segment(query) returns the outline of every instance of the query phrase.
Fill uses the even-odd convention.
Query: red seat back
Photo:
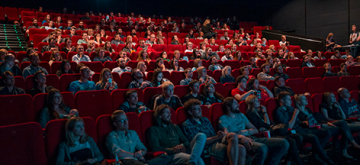
[[[308,78],[321,77],[323,76],[319,74],[317,70],[317,68],[313,67],[311,68],[307,67],[303,67],[305,68],[302,68],[303,76],[304,79]]]
[[[305,94],[303,93],[307,92],[306,85],[305,86],[305,82],[302,78],[299,78],[295,79],[289,79],[286,81],[286,85],[290,87],[292,89],[295,94]]]
[[[103,64],[99,61],[95,61],[97,62],[80,62],[83,63],[90,68],[90,70],[94,71],[95,72],[100,73],[103,68]]]
[[[162,88],[160,87],[148,87],[146,88],[145,88],[143,92],[144,92],[144,103],[145,105],[149,105],[149,103],[152,97],[158,94],[162,93]],[[153,109],[153,107],[148,107],[151,109]]]
[[[179,86],[181,85],[176,85],[174,88],[174,95],[176,95],[180,98],[181,98],[187,94],[190,93],[189,85]]]
[[[337,77],[325,77],[323,78],[324,88],[325,92],[337,92],[337,91],[341,86],[340,78],[336,76]]]
[[[223,114],[224,116],[224,113],[222,107],[222,103],[214,103],[210,108],[211,120],[210,120],[214,128],[215,132],[219,131],[218,130],[218,123],[219,119]]]
[[[99,90],[97,91],[80,91],[76,93],[75,97],[76,107],[78,111],[80,116],[87,116],[91,117],[95,120],[98,117],[103,114],[110,114],[113,112],[112,108],[112,104],[111,97],[109,91],[103,90]]]
[[[0,120],[0,126],[4,125],[8,125],[22,123],[35,121],[34,108],[33,98],[29,95],[25,94],[20,94],[22,95],[6,95],[0,96],[0,113],[1,111]]]
[[[120,88],[127,89],[129,88],[129,85],[133,79],[130,72],[125,72],[121,74],[120,77],[121,83]]]
[[[287,60],[287,65],[290,67],[301,67],[301,61],[298,59],[294,59],[296,60]]]
[[[67,91],[71,82],[81,79],[79,78],[81,77],[80,74],[64,74],[60,76],[60,91]]]
[[[265,101],[265,102],[267,110],[270,120],[274,121],[273,120],[273,114],[274,110],[278,107],[278,102],[276,98],[270,98]]]
[[[307,87],[307,91],[311,94],[320,93],[324,93],[325,91],[322,78],[318,77],[319,78],[309,78],[305,79],[306,87]]]
[[[42,129],[39,123],[31,122],[27,123],[5,126],[0,126],[0,133],[1,159],[1,164],[26,165],[30,165],[34,164],[41,165],[47,165],[47,160],[45,152],[45,148],[43,138],[43,134]],[[23,113],[19,115],[24,115]]]
[[[319,93],[315,94],[314,93],[311,97],[313,105],[313,109],[314,107],[313,111],[316,113],[320,112],[320,105],[322,102],[323,94]]]
[[[354,90],[358,90],[358,86],[356,82],[357,82],[357,78],[354,76],[342,76],[341,78],[340,76],[341,86],[341,87],[345,87],[346,88],[350,91]]]
[[[126,101],[126,92],[130,90],[136,90],[138,95],[138,100],[139,102],[143,102],[144,100],[143,91],[140,89],[119,89],[112,91],[111,95],[112,99],[112,107],[113,111],[118,110],[121,104],[122,104]]]
[[[302,78],[302,71],[300,67],[291,67],[286,69],[286,73],[288,74],[290,78]]]
[[[180,85],[180,81],[186,78],[185,77],[185,76],[183,71],[173,71],[170,73],[171,79],[170,77],[171,82],[175,85]]]
[[[350,75],[354,75],[355,76],[360,75],[360,66],[349,66],[348,65],[347,70]]]

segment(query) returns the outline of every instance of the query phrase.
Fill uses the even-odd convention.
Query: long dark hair
[[[159,68],[158,68],[154,70],[154,72],[151,83],[155,84],[155,86],[158,82],[157,77],[161,72],[162,74],[162,70]]]
[[[258,79],[253,78],[249,80],[247,84],[246,91],[249,91],[254,89],[253,84],[254,86],[254,82]]]
[[[174,58],[171,60],[170,59],[169,69],[173,69],[176,71],[178,71],[180,67],[179,66],[178,64],[178,70],[176,70],[175,69],[175,65],[174,64],[175,60],[178,60]]]
[[[60,69],[60,70],[62,74],[65,73],[65,67],[66,63],[69,63],[71,66],[71,62],[69,60],[65,59],[64,59],[61,64]],[[69,73],[73,73],[73,72],[71,69],[67,72]]]
[[[208,90],[207,92],[208,87],[213,83],[206,83],[203,90],[203,94],[205,97],[209,97]],[[224,97],[222,95],[215,91],[214,95],[215,97],[216,98],[221,100],[222,102],[224,99]]]
[[[49,111],[49,115],[50,113],[51,117],[56,118],[60,118],[59,114],[55,111],[54,106],[53,99],[54,101],[54,96],[56,93],[60,93],[60,91],[54,88],[53,88],[48,92],[47,101],[47,107]],[[65,103],[63,102],[63,98],[59,106],[60,109],[65,109],[67,107]]]

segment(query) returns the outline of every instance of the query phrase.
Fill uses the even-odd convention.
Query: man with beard
[[[111,71],[114,72],[115,72],[119,74],[119,76],[124,72],[131,72],[131,68],[128,66],[126,66],[126,63],[124,58],[119,58],[118,61],[118,65],[120,66],[115,68]]]
[[[139,42],[139,45],[137,49],[137,52],[139,52],[144,49],[148,54],[152,54],[150,53],[155,51],[154,50],[151,46],[148,46],[146,45],[144,40],[142,38]]]
[[[190,117],[186,121],[182,123],[182,129],[185,135],[189,140],[189,141],[193,139],[198,133],[204,133],[207,137],[205,145],[205,148],[203,152],[205,157],[210,155],[223,162],[227,161],[229,156],[229,161],[230,165],[244,165],[245,163],[246,150],[244,146],[238,143],[238,136],[234,133],[229,133],[227,134],[223,131],[219,131],[216,133],[210,122],[207,118],[202,116],[201,102],[196,99],[191,99],[185,103],[185,110]]]
[[[119,34],[121,38],[124,38],[125,36],[121,34],[123,33],[122,28],[118,28],[116,34]]]
[[[25,94],[25,91],[21,88],[19,88],[15,86],[15,80],[14,75],[13,73],[9,71],[5,71],[2,75],[2,78],[3,84],[6,86],[0,87],[0,95],[12,95]]]
[[[294,96],[295,94],[291,88],[287,86],[285,86],[285,81],[284,77],[278,76],[276,77],[275,78],[275,87],[273,88],[273,92],[276,97],[279,93],[284,91],[289,92],[290,96]]]
[[[283,66],[281,64],[277,64],[275,67],[275,72],[276,72],[273,77],[277,77],[278,76],[283,77],[285,81],[290,78],[288,75],[283,72]]]
[[[132,76],[134,80],[129,84],[129,89],[138,88],[143,90],[144,89],[147,87],[153,87],[151,82],[143,79],[144,75],[143,74],[139,69],[136,68],[132,70],[131,75]]]
[[[79,21],[78,28],[75,30],[86,30],[84,26],[84,25],[83,21]]]
[[[54,87],[46,85],[46,74],[45,76],[44,71],[40,70],[38,71],[34,74],[33,80],[34,78],[34,86],[29,92],[29,94],[33,96],[33,98],[36,94],[43,93],[47,93]]]
[[[68,91],[71,91],[73,94],[74,95],[79,91],[86,91],[95,90],[95,83],[92,81],[87,80],[91,77],[90,74],[90,69],[86,66],[82,66],[80,69],[80,76],[81,74],[80,80],[77,80],[70,83]]]
[[[82,61],[87,62],[91,62],[91,60],[89,56],[85,54],[84,53],[84,47],[81,45],[77,45],[76,48],[77,54],[72,57],[72,61],[76,62],[78,64]]]
[[[48,73],[46,69],[42,67],[39,66],[39,61],[40,63],[39,57],[37,53],[33,53],[29,55],[30,62],[31,64],[25,68],[24,68],[23,72],[23,76],[25,80],[28,76],[33,75],[37,72],[37,71],[42,70],[44,71],[45,75],[48,75]]]
[[[228,47],[225,51],[225,55],[221,58],[221,62],[222,60],[223,62],[227,60],[234,60],[234,57],[231,55],[231,51]]]
[[[114,36],[114,40],[111,41],[111,44],[115,44],[117,46],[120,44],[125,44],[121,39],[120,34],[115,34]]]
[[[225,114],[219,118],[219,129],[227,133],[236,133],[238,136],[239,142],[244,145],[246,149],[248,154],[254,155],[254,158],[252,164],[258,165],[262,165],[265,161],[268,154],[268,165],[278,165],[280,161],[282,156],[285,154],[289,147],[289,143],[285,139],[277,138],[252,138],[251,136],[259,132],[254,125],[250,122],[244,114],[240,113],[239,106],[238,102],[232,97],[227,97],[223,102],[223,109]]]
[[[260,81],[263,81],[274,80],[274,77],[269,74],[270,68],[270,64],[266,63],[261,65],[262,72],[261,72],[257,75],[257,79]]]
[[[218,70],[222,70],[223,68],[223,66],[219,64],[218,65],[218,61],[216,57],[216,55],[215,57],[214,55],[210,57],[209,60],[211,63],[211,65],[209,65],[208,69],[212,71]]]
[[[201,154],[204,148],[206,141],[206,135],[203,133],[198,133],[193,139],[190,143],[184,135],[181,130],[176,124],[172,124],[170,107],[166,104],[162,104],[157,107],[154,114],[155,121],[153,126],[149,128],[148,135],[149,145],[152,151],[165,151],[170,157],[174,164],[178,164],[199,165],[205,165],[201,158]]]
[[[54,38],[49,38],[48,42],[49,44],[50,45],[43,46],[41,52],[43,53],[47,51],[52,51],[52,52],[56,50],[58,50],[58,46],[56,46],[56,39]]]
[[[168,105],[168,106],[174,110],[178,109],[179,107],[183,107],[183,105],[181,101],[178,96],[173,94],[174,92],[174,85],[170,81],[166,81],[161,84],[162,90],[163,91],[160,95],[155,98],[154,105],[153,109],[156,109],[156,107],[161,105],[164,104]]]
[[[9,54],[5,56],[5,58],[4,62],[0,64],[0,73],[4,73],[5,71],[9,71],[13,73],[15,77],[16,76],[22,76],[22,73],[18,65],[16,64],[15,63],[15,56],[13,54],[9,53]]]
[[[37,21],[39,21],[35,18],[33,18],[32,21],[32,26],[29,26],[27,30],[26,29],[26,33],[30,34],[29,33],[29,29],[34,28],[39,28],[38,23]]]
[[[192,80],[189,84],[190,93],[189,93],[182,97],[181,101],[184,103],[191,99],[196,99],[200,101],[201,101],[201,105],[205,104],[206,100],[205,96],[199,93],[200,91],[200,85],[198,80]]]

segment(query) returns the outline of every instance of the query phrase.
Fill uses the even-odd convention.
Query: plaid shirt
[[[112,70],[112,72],[115,72],[119,74],[120,75],[124,72],[131,72],[131,67],[125,66],[127,67],[123,68],[117,67]]]
[[[144,89],[146,88],[141,88],[142,83],[138,82],[140,81],[134,80],[129,84],[129,89],[138,88],[143,90]],[[153,84],[149,81],[145,80],[142,82],[147,82],[149,85],[146,87],[153,87]]]
[[[189,85],[189,83],[193,80],[190,78],[186,78],[180,81],[180,85]]]
[[[203,133],[207,136],[205,137],[211,137],[216,136],[216,134],[210,122],[206,117],[203,117],[201,118],[199,123],[194,120],[195,119],[190,118],[186,120],[186,121],[182,123],[181,127],[185,135],[189,140],[190,141],[199,133]]]
[[[162,94],[157,97],[156,97],[153,110],[155,110],[158,105],[164,104],[168,105],[171,109],[175,110],[180,107],[183,107],[183,105],[181,101],[178,96],[174,95],[171,97],[169,102],[166,102],[165,99],[164,95]]]

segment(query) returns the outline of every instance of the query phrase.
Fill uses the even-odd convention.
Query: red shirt
[[[236,88],[232,90],[231,93],[231,94],[233,97],[237,94],[242,95],[246,93],[246,91],[242,91],[238,88]]]

